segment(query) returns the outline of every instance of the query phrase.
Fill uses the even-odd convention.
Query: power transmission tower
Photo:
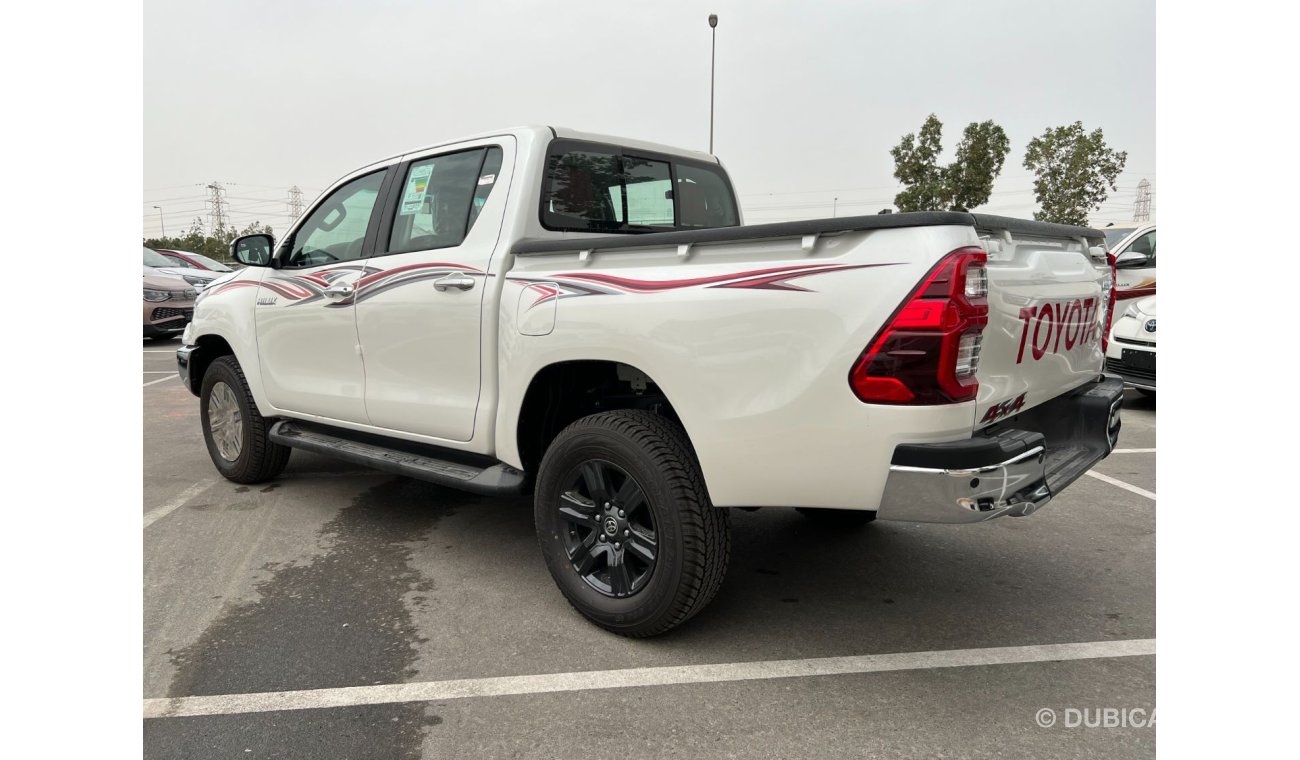
[[[288,190],[289,222],[291,225],[303,212],[304,208],[303,193],[301,189],[295,185]]]
[[[225,195],[225,190],[219,182],[214,181],[206,186],[209,191],[208,203],[210,207],[210,216],[211,234],[218,237],[227,225],[227,211]]]
[[[1150,220],[1150,209],[1151,199],[1150,184],[1148,180],[1143,179],[1138,183],[1137,196],[1135,201],[1133,221],[1144,222]]]

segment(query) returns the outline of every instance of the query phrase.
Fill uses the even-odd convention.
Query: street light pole
[[[165,238],[166,237],[165,230],[165,224],[164,220],[162,207],[154,204],[153,208],[157,209],[159,213],[160,224],[161,232],[161,236]]]
[[[713,136],[714,128],[714,89],[715,73],[716,51],[716,28],[718,21],[718,16],[715,14],[710,14],[708,19],[712,32],[710,86],[710,116],[709,139],[709,153],[712,154],[714,142]]]

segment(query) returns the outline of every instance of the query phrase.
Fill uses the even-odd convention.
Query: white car
[[[1154,396],[1156,389],[1156,296],[1150,296],[1129,302],[1126,307],[1117,307],[1119,313],[1114,322],[1106,353],[1106,369],[1108,373],[1122,377],[1125,383],[1146,395]]]
[[[224,273],[185,267],[177,267],[173,261],[151,249],[143,247],[143,263],[145,275],[160,274],[180,278],[200,292]]]
[[[203,291],[177,354],[180,377],[198,398],[202,433],[217,472],[240,484],[274,479],[296,447],[481,494],[532,492],[537,535],[549,570],[568,602],[595,623],[625,636],[649,636],[671,629],[697,613],[718,592],[730,554],[729,507],[797,507],[812,519],[963,523],[1031,514],[1110,453],[1118,438],[1122,381],[1103,378],[1103,346],[1113,305],[1113,273],[1101,231],[964,212],[903,213],[744,226],[728,174],[712,154],[544,126],[489,133],[386,158],[338,180],[277,243],[268,235],[247,235],[232,243],[232,257],[247,266]]]
[[[1136,222],[1127,224],[1114,224],[1103,228],[1108,248],[1116,257],[1116,305],[1119,312],[1123,311],[1131,301],[1156,294],[1156,258],[1157,230],[1155,222]]]

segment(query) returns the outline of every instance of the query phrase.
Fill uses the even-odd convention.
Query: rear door
[[[515,153],[514,137],[505,136],[469,142],[406,156],[397,170],[368,274],[357,282],[357,331],[364,356],[367,410],[372,425],[459,442],[472,439],[481,383],[481,355],[484,300],[497,281],[489,272],[502,227]]]
[[[978,371],[979,388],[975,425],[982,427],[1060,395],[1100,376],[1104,365],[1102,347],[1111,275],[1105,256],[1104,238],[1083,238],[1084,229],[975,215],[979,233],[988,253],[989,322],[984,332]]]

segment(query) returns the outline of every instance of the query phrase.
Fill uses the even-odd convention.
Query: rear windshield
[[[549,149],[542,192],[541,223],[550,230],[616,233],[634,233],[735,226],[739,220],[732,189],[724,172],[717,165],[600,144],[556,140]]]
[[[151,249],[143,248],[143,265],[153,267],[170,267],[175,265],[173,261]]]

